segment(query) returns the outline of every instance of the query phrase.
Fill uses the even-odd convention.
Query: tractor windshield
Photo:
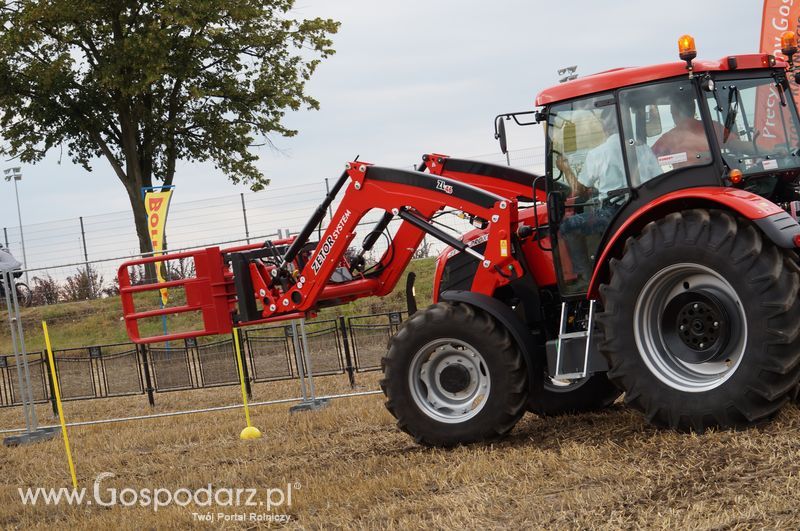
[[[752,174],[800,167],[800,157],[798,153],[798,119],[791,93],[774,77],[753,78],[721,78],[716,80],[714,89],[706,93],[706,99],[713,119],[712,125],[721,149],[723,158],[731,169],[738,169],[747,174]]]

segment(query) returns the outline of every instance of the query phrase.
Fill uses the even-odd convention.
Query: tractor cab
[[[551,241],[560,293],[566,298],[586,298],[602,253],[619,229],[642,208],[663,197],[691,188],[710,187],[746,190],[780,205],[800,200],[796,187],[800,170],[800,125],[787,74],[787,64],[765,54],[729,56],[718,61],[686,61],[645,67],[618,69],[570,81],[539,93],[537,119],[545,123],[548,221],[547,231]]]

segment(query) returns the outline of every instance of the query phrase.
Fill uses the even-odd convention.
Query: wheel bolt
[[[704,343],[700,343],[699,346],[702,350],[705,346]]]
[[[684,325],[680,325],[680,329],[681,331],[685,330],[685,326]]]
[[[715,327],[715,328],[719,326],[719,322],[714,321],[716,322],[713,323],[713,327]]]
[[[698,309],[699,307],[699,306],[696,302],[693,306],[693,309]]]

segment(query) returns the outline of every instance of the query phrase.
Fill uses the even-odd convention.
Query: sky
[[[259,166],[276,187],[337,177],[346,162],[357,155],[366,161],[389,166],[411,166],[427,151],[465,157],[498,153],[491,122],[498,113],[531,109],[537,92],[557,82],[557,68],[577,64],[579,76],[622,66],[635,66],[677,60],[677,37],[688,32],[696,38],[699,58],[715,59],[731,54],[757,52],[763,2],[759,0],[586,1],[478,0],[405,0],[399,3],[374,0],[297,0],[295,14],[297,18],[330,17],[343,23],[334,39],[335,55],[322,63],[306,89],[321,103],[321,110],[292,112],[286,115],[285,124],[300,131],[294,138],[271,137],[278,149],[258,148]],[[91,173],[71,164],[58,147],[39,164],[22,166],[23,180],[18,184],[24,225],[129,209],[124,189],[106,162],[98,159]],[[247,187],[233,185],[211,165],[179,165],[176,177],[175,203],[247,192]],[[0,227],[18,225],[13,185],[0,180]],[[543,145],[539,127],[509,130],[511,150]],[[3,161],[0,169],[19,165],[13,161]]]

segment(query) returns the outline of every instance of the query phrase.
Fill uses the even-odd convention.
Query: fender
[[[510,333],[517,344],[525,360],[528,374],[529,389],[534,389],[543,384],[543,347],[538,345],[534,337],[525,325],[510,308],[498,300],[483,294],[467,291],[444,291],[440,297],[440,301],[453,302],[460,302],[471,305],[488,313],[500,322]]]
[[[744,190],[724,187],[696,187],[668,193],[654,200],[635,211],[620,227],[608,241],[597,263],[588,291],[588,298],[598,298],[600,284],[606,280],[608,273],[608,263],[611,258],[620,256],[626,239],[640,230],[649,222],[662,217],[670,213],[691,208],[720,208],[733,211],[753,222],[776,246],[795,249],[794,238],[800,234],[800,224],[779,206],[765,198]]]

